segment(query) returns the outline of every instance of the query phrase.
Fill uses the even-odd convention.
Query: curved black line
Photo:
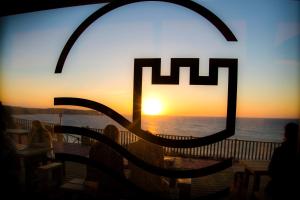
[[[55,153],[55,160],[66,161],[70,161],[88,165],[95,168],[100,170],[106,173],[120,183],[125,186],[132,190],[137,194],[147,198],[152,199],[154,196],[154,194],[147,192],[132,182],[127,179],[126,178],[126,177],[121,175],[113,170],[102,163],[95,161],[83,156],[65,153]]]
[[[139,128],[133,124],[117,112],[110,108],[100,103],[85,99],[80,98],[62,97],[55,97],[54,100],[54,105],[69,105],[80,106],[92,109],[101,112],[105,114],[117,122],[125,128],[136,135],[150,142],[157,144],[161,146],[169,147],[182,148],[189,148],[202,146],[217,142],[227,138],[233,135],[234,131],[225,130],[218,132],[214,134],[199,138],[195,138],[186,140],[179,140],[163,138],[152,134]]]
[[[137,185],[132,182],[110,168],[106,167],[105,165],[101,163],[79,155],[70,154],[66,153],[55,153],[55,158],[56,160],[65,161],[69,161],[87,165],[91,166],[100,170],[106,173],[113,178],[118,181],[126,187],[131,190],[135,192],[135,196],[133,197],[134,199],[139,197],[139,196],[143,199],[160,199],[155,193],[151,193],[144,190]],[[226,196],[230,192],[230,188],[226,187],[226,188],[221,190],[205,196],[197,197],[194,199],[199,199],[203,200],[214,199]],[[165,198],[163,199],[171,199],[169,198],[163,197]]]
[[[232,166],[232,159],[227,159],[219,162],[219,163],[202,168],[198,169],[180,170],[182,169],[167,169],[155,166],[139,158],[117,143],[111,140],[102,134],[89,129],[77,127],[69,126],[55,126],[54,131],[58,133],[70,133],[84,136],[92,138],[97,140],[107,145],[113,149],[134,164],[139,167],[151,173],[161,176],[177,178],[188,178],[199,177],[209,175],[225,169]]]
[[[124,1],[120,0],[118,1],[114,1],[111,3],[104,6],[96,11],[83,21],[73,33],[68,40],[61,53],[54,73],[61,73],[67,56],[69,53],[72,47],[81,34],[86,30],[86,28],[99,18],[109,12],[120,7],[130,4],[139,2],[152,1],[154,0],[128,0]],[[202,6],[195,2],[186,0],[158,0],[156,1],[171,3],[182,6],[197,13],[205,18],[210,22],[220,31],[227,41],[238,41],[234,35],[230,29],[226,26],[224,22],[213,13],[206,8]]]

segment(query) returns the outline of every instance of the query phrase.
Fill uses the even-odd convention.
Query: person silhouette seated
[[[53,143],[51,134],[39,120],[34,120],[32,123],[32,127],[29,139],[29,143],[28,146],[31,147],[45,147],[50,149],[48,153],[47,152],[47,157],[52,158],[54,157],[53,148]]]
[[[99,170],[92,167],[87,167],[87,174],[86,181],[95,181],[98,183],[97,190],[97,195],[109,199],[118,199],[122,192],[122,185],[116,180],[109,175]],[[122,176],[124,176],[123,157],[113,149],[106,145],[100,142],[95,142],[91,147],[89,154],[89,158],[100,163],[105,166],[111,169],[115,172]],[[116,126],[110,124],[105,127],[104,131],[104,135],[117,143],[119,139],[119,131]]]
[[[29,144],[31,146],[47,147],[51,147],[52,140],[51,135],[51,134],[44,126],[39,120],[35,120],[33,121],[32,122],[32,127],[30,135]]]
[[[29,181],[26,183],[28,188],[32,188],[36,187],[38,183],[37,181],[39,178],[39,174],[37,168],[42,165],[48,163],[50,159],[54,158],[54,157],[51,134],[50,133],[43,125],[40,121],[36,120],[35,120],[33,121],[32,122],[32,127],[29,136],[27,149],[47,148],[49,150],[45,151],[32,155],[27,158],[26,159],[24,163],[26,171],[27,171],[27,178],[25,178]]]
[[[281,146],[275,149],[270,162],[268,170],[271,180],[268,184],[266,188],[266,192],[268,197],[272,199],[299,199],[299,172],[300,168],[299,163],[299,155],[297,152],[298,135],[299,129],[299,125],[293,122],[286,124],[285,129],[284,135],[285,139]]]
[[[130,170],[130,174],[129,179],[138,186],[147,191],[151,193],[155,193],[158,195],[164,195],[168,190],[168,185],[161,176],[157,175],[151,173],[146,171],[130,162],[128,162],[128,167]],[[163,147],[149,142],[142,139],[141,139],[128,145],[128,150],[134,155],[148,163],[158,167],[164,168],[164,156]]]

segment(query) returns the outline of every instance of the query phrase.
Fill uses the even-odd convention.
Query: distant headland
[[[77,110],[73,109],[57,108],[32,108],[20,107],[5,105],[5,107],[12,115],[27,114],[61,114],[59,113],[66,114],[76,114],[95,115],[102,115],[102,114],[96,111],[92,110]]]

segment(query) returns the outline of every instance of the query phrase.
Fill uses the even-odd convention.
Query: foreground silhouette
[[[275,200],[284,199],[299,199],[299,172],[300,168],[299,163],[299,155],[297,152],[297,145],[298,139],[299,125],[295,123],[288,123],[285,127],[285,132],[284,134],[285,140],[280,147],[276,148],[273,154],[269,167],[269,172],[271,179],[266,189],[266,193],[270,198]]]
[[[0,158],[0,199],[8,196],[13,199],[18,196],[20,189],[19,178],[20,166],[14,143],[11,139],[6,133],[6,128],[12,128],[12,119],[10,114],[4,107],[0,101]]]
[[[96,142],[96,143],[92,145],[89,155],[89,158],[93,160],[103,164],[103,165],[112,169],[117,173],[124,176],[123,157],[108,146],[100,142]],[[105,198],[112,199],[118,199],[121,192],[122,188],[121,184],[119,183],[107,174],[100,171],[91,167],[87,167],[87,180],[95,180],[98,184],[97,190],[98,196]],[[118,142],[119,134],[119,130],[113,125],[107,125],[104,130],[104,135],[113,141]]]

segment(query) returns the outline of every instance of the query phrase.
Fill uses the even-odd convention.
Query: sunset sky
[[[132,114],[133,66],[134,58],[162,58],[162,73],[166,75],[170,73],[170,58],[200,58],[200,75],[208,75],[208,58],[237,58],[239,63],[238,71],[237,116],[244,117],[300,118],[300,1],[291,0],[247,1],[230,0],[226,1],[208,0],[198,2],[221,18],[237,37],[238,42],[227,42],[218,30],[204,18],[182,7],[168,3],[157,2],[137,3],[120,8],[109,13],[92,24],[77,41],[71,50],[61,74],[54,74],[56,63],[63,47],[71,34],[84,19],[104,4],[82,6],[8,16],[0,18],[0,100],[6,105],[29,107],[53,107],[53,97],[80,97],[100,102],[123,114]],[[143,99],[157,99],[161,104],[162,108],[159,114],[166,115],[209,116],[225,116],[227,95],[227,69],[219,70],[219,86],[189,86],[189,70],[185,68],[181,70],[180,85],[151,85],[151,70],[146,68],[143,78]]]

